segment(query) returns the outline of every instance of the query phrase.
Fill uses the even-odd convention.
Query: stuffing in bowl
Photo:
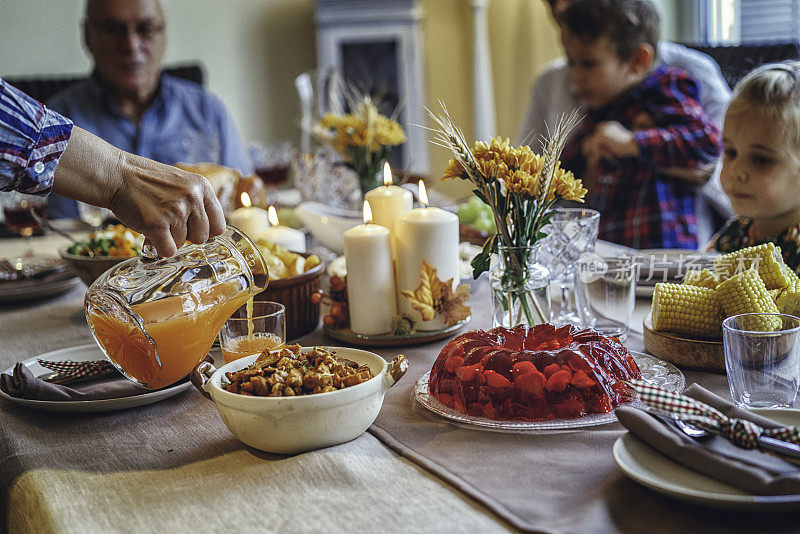
[[[408,363],[403,355],[398,355],[390,364],[373,352],[343,347],[306,347],[298,350],[315,361],[321,353],[325,357],[330,353],[340,361],[354,362],[355,369],[365,380],[344,387],[325,390],[324,384],[319,393],[312,393],[319,384],[314,383],[311,394],[271,396],[254,395],[249,392],[243,394],[227,390],[234,383],[229,379],[249,368],[252,372],[266,361],[253,365],[262,356],[254,355],[236,360],[217,369],[209,362],[201,362],[191,374],[192,383],[207,397],[214,401],[224,423],[237,438],[251,447],[272,453],[295,454],[347,442],[359,436],[373,423],[381,408],[384,396],[390,387],[406,373]],[[280,352],[278,360],[266,365],[274,367],[281,358],[294,358],[292,351],[288,348]],[[285,382],[276,388],[285,393]],[[366,368],[373,377],[368,378],[363,373]],[[272,392],[273,384],[262,390]],[[238,377],[253,375],[246,371]],[[233,389],[239,390],[241,383]]]

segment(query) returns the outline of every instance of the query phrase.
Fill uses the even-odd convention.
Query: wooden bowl
[[[71,254],[67,252],[66,248],[61,248],[59,252],[60,257],[65,260],[84,283],[89,286],[101,275],[105,272],[118,264],[131,258],[125,257],[97,256],[93,257]]]
[[[682,334],[652,330],[652,323],[649,313],[643,322],[643,338],[646,351],[652,355],[680,366],[716,372],[725,372],[725,365],[722,339],[692,338]]]
[[[265,301],[271,301],[278,302],[284,305],[286,309],[286,332],[287,340],[295,339],[313,331],[318,327],[320,316],[320,306],[311,302],[310,295],[321,288],[321,277],[325,270],[325,262],[301,274],[287,278],[270,281],[267,288],[256,296],[254,300],[258,302]]]

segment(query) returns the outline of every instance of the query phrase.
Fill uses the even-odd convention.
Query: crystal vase
[[[355,165],[351,165],[351,168],[358,174],[361,193],[362,197],[369,191],[381,185],[382,183],[383,172],[382,172],[385,160],[382,159],[369,164]]]
[[[490,283],[492,299],[492,321],[493,327],[501,326],[510,328],[521,324],[534,325],[548,322],[551,312],[550,289],[550,276],[548,270],[536,261],[539,248],[538,244],[533,246],[521,247],[512,247],[500,246],[498,252],[492,256],[490,271]]]

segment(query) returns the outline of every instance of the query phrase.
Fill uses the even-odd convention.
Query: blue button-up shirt
[[[43,105],[0,79],[0,191],[9,191],[16,190],[24,193],[45,195],[52,189],[54,172],[62,153],[66,149],[73,125],[68,119],[48,109]]]
[[[209,162],[233,168],[244,174],[252,174],[252,166],[237,128],[221,100],[198,84],[162,74],[156,97],[137,124],[123,114],[94,74],[90,79],[65,90],[48,101],[48,106],[73,120],[75,124],[87,130],[120,149],[167,164]],[[71,200],[50,196],[49,217],[78,217],[77,204]]]

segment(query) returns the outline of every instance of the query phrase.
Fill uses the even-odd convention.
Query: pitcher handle
[[[217,369],[210,361],[203,360],[194,368],[190,375],[190,379],[192,383],[204,396],[210,400],[214,400],[207,389],[207,384],[211,376]]]

